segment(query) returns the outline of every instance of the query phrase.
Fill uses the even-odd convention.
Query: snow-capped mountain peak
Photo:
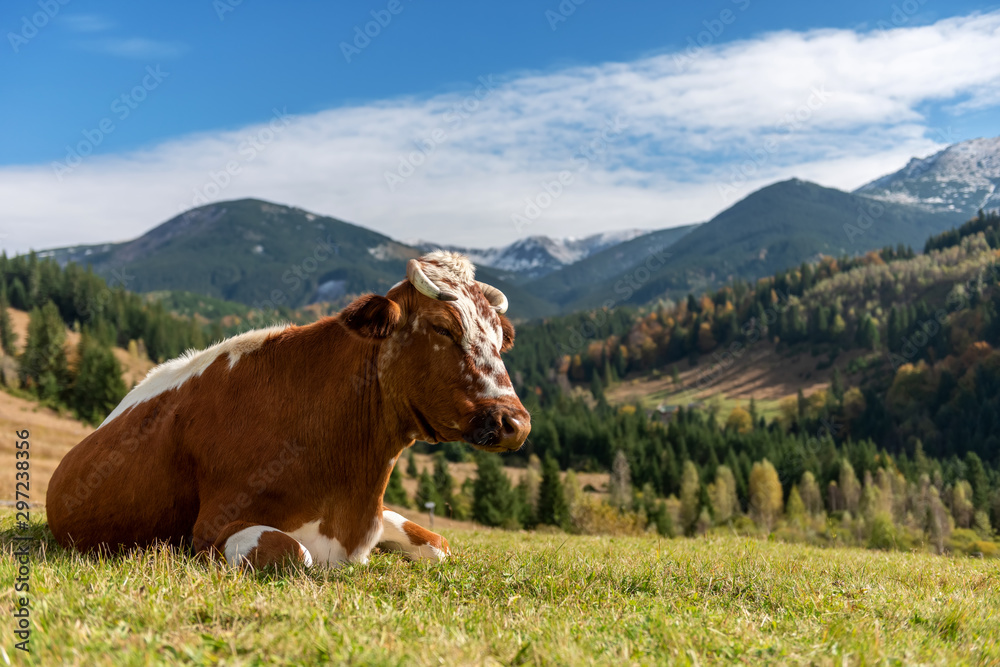
[[[933,155],[923,158],[913,158],[903,169],[875,180],[857,189],[854,193],[882,200],[917,205],[934,211],[952,211],[971,216],[980,208],[989,209],[1000,207],[1000,137],[974,139],[952,145]]]
[[[505,246],[484,249],[466,248],[416,240],[410,244],[424,251],[444,249],[460,252],[468,256],[475,264],[515,273],[524,278],[540,277],[567,265],[572,264],[605,249],[632,239],[647,232],[639,228],[601,233],[580,238],[553,239],[547,236],[528,236]]]

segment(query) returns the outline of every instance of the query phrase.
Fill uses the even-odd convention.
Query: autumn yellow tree
[[[745,434],[750,432],[753,427],[753,421],[749,413],[741,407],[737,405],[730,413],[726,423],[726,428],[733,430],[740,434]]]
[[[749,478],[749,509],[751,517],[757,525],[769,532],[782,512],[783,499],[781,483],[775,468],[768,460],[764,460],[753,464]]]
[[[839,485],[840,493],[844,503],[844,508],[853,515],[856,515],[858,511],[861,493],[861,487],[853,468],[847,459],[843,459],[841,463]]]
[[[806,511],[811,515],[819,514],[823,508],[821,492],[812,472],[807,471],[803,473],[799,486],[800,495]]]
[[[722,465],[717,468],[716,477],[708,490],[716,522],[724,523],[730,520],[739,510],[739,506],[735,478],[729,466]]]
[[[793,485],[789,495],[788,502],[786,508],[786,515],[789,521],[797,523],[801,525],[806,514],[806,509],[802,498],[799,491],[798,485]]]

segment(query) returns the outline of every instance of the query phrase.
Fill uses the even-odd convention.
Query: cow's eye
[[[434,326],[435,332],[442,336],[443,336],[454,342],[454,337],[450,330],[444,327]]]

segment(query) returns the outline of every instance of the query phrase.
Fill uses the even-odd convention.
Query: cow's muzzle
[[[515,451],[521,448],[530,432],[530,415],[521,405],[516,406],[501,406],[491,407],[479,413],[472,419],[469,429],[463,436],[465,441],[479,448],[489,451]]]

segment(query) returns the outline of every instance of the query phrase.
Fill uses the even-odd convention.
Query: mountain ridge
[[[543,276],[583,260],[597,253],[646,233],[648,230],[628,229],[601,233],[580,237],[557,238],[541,235],[525,237],[507,245],[482,249],[440,244],[428,241],[416,241],[409,244],[423,251],[444,249],[459,252],[466,255],[478,266],[484,266],[517,275],[520,280],[529,280]]]
[[[922,158],[914,157],[899,171],[877,178],[852,192],[858,194],[889,202],[909,204],[940,212],[956,212],[971,218],[978,210],[1000,207],[1000,137],[973,139],[953,144],[929,156]]]

